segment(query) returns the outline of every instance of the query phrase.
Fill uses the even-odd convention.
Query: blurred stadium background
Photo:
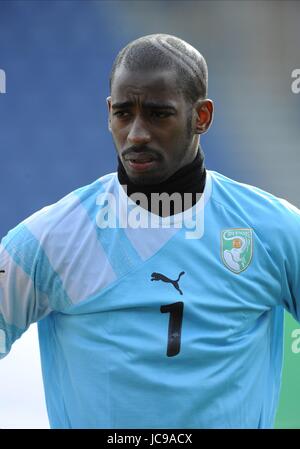
[[[209,66],[209,95],[215,102],[216,113],[212,129],[202,139],[207,167],[240,181],[256,185],[300,206],[299,187],[300,95],[293,94],[291,88],[291,71],[300,67],[300,3],[295,1],[87,1],[80,0],[1,1],[0,6],[0,68],[6,71],[8,93],[0,95],[0,145],[1,165],[0,188],[1,195],[0,222],[0,235],[4,236],[9,229],[36,210],[55,201],[72,190],[116,169],[115,151],[108,131],[105,98],[109,94],[108,79],[112,63],[118,51],[130,41],[142,35],[160,32],[173,34],[188,41],[203,53]],[[41,382],[36,330],[33,325],[12,350],[11,355],[0,363],[1,401],[0,408],[0,428],[48,427]],[[286,317],[285,358],[281,399],[275,427],[300,428],[300,353],[292,352],[292,330],[300,327],[291,317]]]

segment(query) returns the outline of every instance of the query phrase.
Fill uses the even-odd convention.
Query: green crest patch
[[[250,264],[252,259],[253,249],[253,244],[252,229],[246,228],[233,228],[221,231],[221,255],[224,265],[230,270],[235,273],[239,273],[245,270]]]

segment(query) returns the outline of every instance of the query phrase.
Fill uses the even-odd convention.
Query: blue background
[[[107,128],[106,98],[109,94],[108,79],[112,63],[119,50],[130,41],[145,34],[161,32],[177,35],[194,45],[206,58],[209,69],[209,95],[215,102],[216,113],[212,128],[202,141],[207,167],[240,181],[257,185],[300,206],[299,181],[300,95],[293,94],[291,88],[291,71],[300,67],[300,6],[298,2],[286,1],[85,1],[29,1],[0,1],[0,68],[6,72],[6,94],[0,94],[0,191],[1,195],[0,222],[0,235],[4,235],[10,228],[38,209],[57,200],[74,189],[116,169],[116,156],[110,133]],[[290,328],[300,326],[288,319],[289,332],[286,336],[286,352],[289,365],[285,366],[284,397],[277,425],[300,427],[299,408],[300,391],[298,386],[300,354],[291,354]]]

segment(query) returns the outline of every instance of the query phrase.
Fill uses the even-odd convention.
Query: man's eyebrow
[[[149,109],[156,109],[171,110],[175,112],[176,112],[176,108],[173,106],[169,104],[152,102],[143,102],[142,104],[144,108]],[[130,101],[126,101],[128,102],[121,102],[112,104],[112,109],[125,109],[134,106],[134,103]]]

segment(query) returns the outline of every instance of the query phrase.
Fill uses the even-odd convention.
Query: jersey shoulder
[[[259,225],[274,230],[283,231],[283,226],[299,232],[300,222],[300,211],[297,207],[286,200],[278,197],[257,187],[243,183],[238,182],[214,171],[210,171],[212,179],[212,199],[221,206],[235,214],[237,214],[246,219],[255,226]]]
[[[33,239],[41,241],[51,235],[60,234],[62,230],[65,235],[72,232],[80,226],[80,220],[82,220],[83,212],[82,204],[87,203],[94,207],[97,195],[109,190],[111,185],[115,182],[116,173],[110,173],[100,178],[89,184],[79,188],[71,192],[60,199],[56,202],[41,209],[29,216],[12,229],[3,240],[4,242],[9,241],[11,245],[19,245],[20,241],[25,244]]]

